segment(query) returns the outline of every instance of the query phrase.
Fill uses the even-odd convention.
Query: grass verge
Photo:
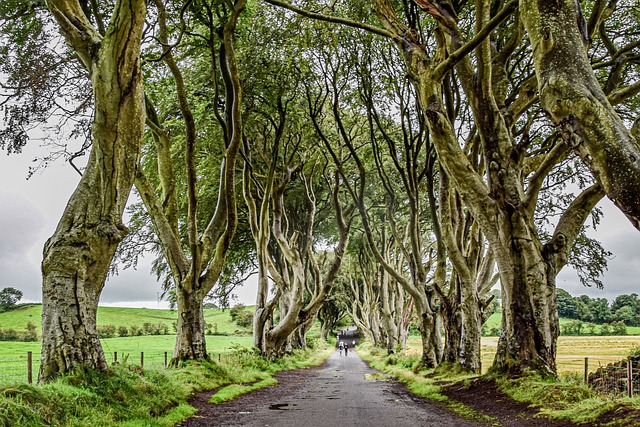
[[[225,401],[253,389],[275,383],[271,375],[278,371],[316,365],[322,362],[333,350],[328,345],[318,344],[316,348],[297,352],[280,360],[270,362],[243,347],[236,348],[234,354],[220,362],[189,362],[177,369],[142,369],[138,366],[127,364],[114,365],[106,372],[79,370],[44,385],[28,385],[24,384],[0,387],[0,427],[19,426],[27,427],[60,426],[86,426],[91,425],[137,427],[166,427],[173,426],[192,415],[196,410],[186,402],[196,392],[250,382],[253,386],[230,388]]]
[[[575,376],[563,376],[558,380],[544,379],[534,375],[515,379],[494,377],[499,390],[516,401],[525,402],[538,409],[541,415],[553,419],[564,420],[579,424],[586,424],[603,426],[632,425],[637,425],[640,418],[640,399],[624,397],[620,394],[601,394],[588,387]]]

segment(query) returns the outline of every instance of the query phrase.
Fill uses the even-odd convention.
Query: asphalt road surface
[[[407,427],[426,426],[452,426],[469,425],[466,420],[460,419],[426,402],[417,402],[397,384],[389,381],[372,379],[371,375],[380,374],[368,367],[355,351],[350,351],[348,356],[340,356],[337,351],[330,357],[326,366],[320,370],[315,378],[293,394],[277,404],[282,405],[280,409],[259,410],[252,414],[251,419],[245,426],[366,426],[370,427],[379,426]]]
[[[337,349],[324,364],[298,381],[298,385],[283,394],[277,391],[278,385],[257,391],[262,397],[245,395],[232,403],[233,408],[224,409],[219,405],[210,405],[183,425],[190,426],[258,426],[284,427],[319,426],[346,427],[350,426],[389,427],[449,426],[468,427],[482,425],[459,417],[441,408],[428,400],[416,397],[407,392],[403,385],[383,379],[379,372],[368,367],[355,351],[351,348],[347,356],[340,355]],[[243,405],[243,398],[248,399]]]

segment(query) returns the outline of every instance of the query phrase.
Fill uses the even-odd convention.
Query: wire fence
[[[40,366],[40,352],[27,351],[11,353],[0,359],[0,385],[27,383],[31,384],[37,381],[38,373]],[[166,369],[171,359],[171,353],[166,351],[162,353],[141,351],[133,353],[117,352],[113,352],[105,355],[107,362],[112,364],[125,363],[142,368],[161,369]],[[213,360],[222,361],[222,353],[209,353],[209,357]],[[232,355],[226,354],[224,358],[232,358]]]
[[[23,382],[32,383],[34,380],[34,374],[37,378],[37,369],[39,369],[39,353],[36,358],[33,352],[29,352],[15,353],[11,353],[0,360],[0,384],[25,383]]]
[[[596,370],[587,372],[585,367],[585,382],[599,392],[616,394],[623,393],[632,398],[636,394],[640,393],[640,357],[636,356],[632,356],[625,360],[621,360],[604,366],[599,366]],[[585,360],[585,366],[589,362]]]

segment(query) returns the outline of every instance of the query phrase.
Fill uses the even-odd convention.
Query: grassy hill
[[[112,324],[115,328],[124,327],[130,329],[134,326],[142,329],[145,323],[166,325],[170,334],[174,333],[174,324],[177,320],[177,312],[172,310],[160,309],[108,307],[99,307],[97,315],[98,327]],[[27,304],[10,311],[0,313],[0,329],[12,329],[22,332],[27,331],[27,324],[31,322],[36,325],[38,335],[41,335],[41,324],[42,306],[38,304]],[[206,323],[212,325],[211,329],[225,335],[251,335],[250,329],[240,327],[232,321],[229,309],[210,309],[204,311]],[[246,310],[252,310],[251,306]]]

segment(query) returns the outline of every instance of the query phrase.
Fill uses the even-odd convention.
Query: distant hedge
[[[9,328],[6,329],[0,328],[0,341],[32,342],[38,341],[37,328],[36,324],[32,322],[28,322],[26,326],[27,331],[16,331],[15,329]]]
[[[132,325],[131,327],[121,326],[117,327],[111,324],[101,325],[97,327],[99,337],[102,338],[127,337],[132,336],[155,335],[169,335],[170,333],[169,326],[164,323],[151,323],[147,322],[142,325],[144,326]]]

